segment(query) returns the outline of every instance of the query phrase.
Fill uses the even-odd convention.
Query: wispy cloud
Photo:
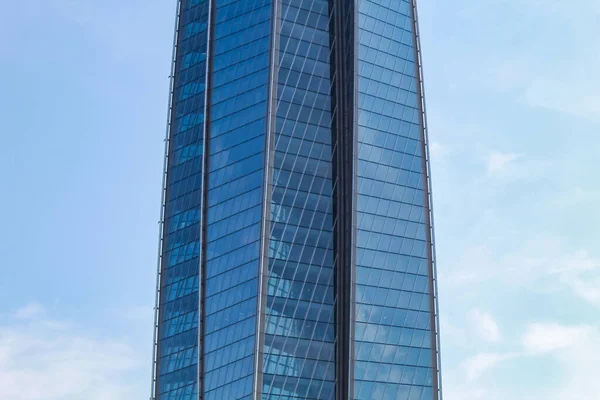
[[[0,397],[17,400],[78,400],[83,398],[93,400],[124,400],[140,397],[140,391],[146,388],[130,381],[128,377],[138,369],[143,367],[135,353],[127,343],[97,338],[92,335],[80,332],[78,328],[64,321],[49,317],[41,305],[31,304],[20,309],[0,322]]]
[[[600,362],[600,327],[596,325],[569,325],[552,322],[531,324],[522,338],[523,347],[527,352],[531,352],[533,356],[549,354],[561,367],[562,377],[561,381],[552,385],[551,395],[545,398],[552,400],[568,399],[573,400],[587,400],[600,398],[597,390],[593,387],[593,383],[597,381],[597,367]]]
[[[454,151],[444,153],[440,163],[433,156],[436,223],[442,326],[442,352],[444,367],[445,398],[452,399],[600,400],[590,382],[597,380],[590,371],[597,370],[600,342],[596,312],[600,306],[600,254],[595,246],[600,222],[598,184],[593,172],[598,164],[599,136],[594,128],[600,121],[600,84],[596,71],[600,69],[600,42],[589,39],[600,37],[599,0],[585,0],[567,5],[559,0],[489,1],[466,0],[451,5],[423,2],[429,21],[423,30],[425,56],[434,58],[438,66],[429,66],[428,106],[431,139],[452,145]],[[448,30],[452,35],[439,37],[439,29]]]
[[[45,310],[41,304],[37,303],[29,303],[29,304],[15,311],[14,316],[19,319],[31,319],[43,316],[45,314]]]
[[[495,343],[502,341],[502,336],[496,320],[492,316],[492,315],[484,311],[477,309],[473,309],[469,314],[469,320],[473,330],[475,331],[479,338],[486,342]]]
[[[492,151],[489,155],[487,161],[487,171],[490,173],[496,173],[505,170],[509,165],[522,156],[521,154],[511,153],[505,153],[497,151]]]
[[[564,326],[557,323],[537,323],[529,326],[522,339],[523,346],[526,351],[536,353],[546,353],[566,348],[578,343],[582,337],[588,336],[593,329],[589,326]]]
[[[577,117],[584,118],[600,123],[600,83],[590,78],[566,79],[537,79],[531,83],[525,92],[525,98],[529,105],[533,107],[539,107],[564,113]],[[600,67],[600,62],[596,62],[596,68]]]
[[[600,361],[600,327],[593,324],[570,325],[554,322],[530,323],[522,335],[513,339],[517,339],[512,347],[502,352],[479,352],[467,358],[456,368],[446,374],[446,378],[451,378],[447,385],[446,398],[453,399],[492,399],[523,398],[539,400],[595,400],[600,398],[590,385],[595,381],[596,367]],[[512,385],[511,376],[504,373],[499,373],[499,369],[519,371],[528,375],[531,371],[521,370],[524,365],[535,365],[536,360],[544,360],[545,365],[551,360],[561,378],[556,380],[535,383],[524,392],[522,388]]]
[[[467,380],[472,381],[479,379],[482,375],[502,362],[508,360],[518,357],[519,353],[481,353],[467,359],[463,364],[466,374]]]
[[[579,298],[593,305],[600,306],[600,260],[593,257],[584,249],[572,250],[565,243],[563,238],[551,235],[545,238],[538,238],[530,239],[519,247],[515,249],[503,249],[499,251],[492,251],[491,247],[481,246],[465,249],[461,258],[448,276],[448,283],[455,287],[493,282],[504,287],[514,287],[528,289],[549,290],[566,289]]]

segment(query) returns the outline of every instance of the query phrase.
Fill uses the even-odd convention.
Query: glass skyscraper
[[[299,400],[441,400],[436,283],[427,134],[415,0],[178,0],[167,130],[159,254],[151,400]]]

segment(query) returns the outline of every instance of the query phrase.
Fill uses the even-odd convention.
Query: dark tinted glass
[[[270,209],[269,258],[267,292],[262,399],[333,399],[335,388],[335,351],[333,269],[332,159],[330,50],[329,39],[329,3],[322,0],[282,0],[280,12],[280,27],[276,93],[275,122],[273,140],[273,171]]]

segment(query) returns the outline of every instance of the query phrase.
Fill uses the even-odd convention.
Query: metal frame
[[[429,277],[430,299],[431,320],[430,324],[432,333],[431,337],[432,357],[432,367],[435,371],[436,377],[433,382],[433,389],[434,400],[442,400],[442,383],[441,362],[438,295],[437,284],[437,268],[435,248],[434,222],[433,209],[433,199],[431,187],[431,172],[427,123],[421,48],[418,24],[417,0],[410,0],[413,23],[413,34],[415,58],[416,75],[419,80],[417,87],[417,94],[420,100],[420,108],[419,118],[421,126],[422,150],[422,159],[424,175],[424,190],[426,190],[425,204],[427,211],[425,215],[427,224],[429,228],[427,231],[427,239],[429,243],[427,250],[427,256],[429,263]]]
[[[207,226],[206,221],[207,209],[209,166],[209,142],[210,106],[212,82],[212,66],[213,62],[212,51],[212,39],[214,28],[213,0],[208,0],[207,29],[206,61],[205,78],[203,138],[202,171],[202,175],[200,203],[200,233],[199,237],[200,245],[199,268],[199,280],[198,303],[199,307],[198,314],[198,358],[197,363],[198,367],[198,387],[197,400],[201,400],[204,396],[204,355],[205,327],[204,318],[206,311],[205,297],[206,287],[206,274],[204,273],[206,265],[206,244],[204,238],[206,234]]]
[[[352,3],[354,8],[349,15],[352,15],[352,21],[346,21],[346,24],[351,24],[353,33],[352,48],[353,52],[352,56],[353,64],[352,89],[352,130],[353,134],[352,149],[352,153],[353,157],[352,162],[353,169],[352,178],[352,190],[351,194],[352,200],[351,239],[350,243],[351,247],[350,290],[350,319],[349,336],[350,340],[349,377],[349,399],[354,397],[354,362],[355,353],[354,349],[355,343],[356,294],[357,258],[356,259],[358,224],[357,226],[358,173],[358,98],[359,42],[360,33],[359,22],[359,12],[360,0],[356,0]]]
[[[331,0],[330,5],[334,13],[330,29],[331,41],[334,51],[331,66],[335,81],[331,96],[335,113],[333,124],[333,132],[335,143],[332,162],[334,178],[336,182],[334,196],[335,236],[334,234],[335,266],[334,273],[336,298],[335,311],[336,339],[336,400],[347,400],[353,396],[353,342],[355,251],[354,246],[356,213],[354,192],[355,188],[356,122],[355,79],[356,67],[354,63],[348,75],[345,61],[350,57],[356,64],[356,32],[350,37],[346,37],[346,28],[350,23],[354,27],[356,9],[353,4],[342,0]],[[346,20],[347,15],[353,15],[351,22]],[[347,54],[348,49],[352,49],[352,54]]]
[[[157,374],[159,329],[161,280],[164,233],[166,227],[164,222],[165,217],[167,190],[167,172],[169,156],[170,133],[171,129],[173,103],[174,81],[177,41],[178,37],[181,0],[176,0],[176,8],[173,40],[171,68],[169,78],[169,95],[166,128],[164,143],[164,152],[163,171],[161,191],[161,202],[159,222],[159,230],[158,247],[156,287],[154,313],[153,345],[152,360],[151,385],[150,400],[155,400],[158,380]]]
[[[267,294],[264,289],[268,275],[269,254],[268,250],[269,244],[271,191],[273,161],[274,153],[271,149],[276,117],[276,93],[278,69],[279,40],[280,0],[272,0],[270,57],[268,85],[268,101],[266,113],[267,124],[265,134],[263,196],[260,242],[260,247],[258,277],[258,283],[255,342],[254,378],[252,394],[254,400],[260,400],[262,394],[263,360],[263,353],[265,338],[265,309]]]

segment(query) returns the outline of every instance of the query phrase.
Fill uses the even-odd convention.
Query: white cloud
[[[154,309],[147,305],[135,305],[137,306],[125,307],[121,307],[114,311],[117,315],[131,321],[151,321],[153,317],[154,313]]]
[[[432,38],[440,25],[453,30],[453,36],[429,43],[441,60],[448,57],[453,61],[429,75],[439,88],[430,90],[431,139],[451,143],[455,151],[444,159],[444,168],[433,169],[442,314],[452,325],[442,323],[441,337],[446,399],[600,400],[600,395],[595,386],[600,354],[599,320],[590,305],[600,307],[600,253],[596,251],[598,184],[589,173],[594,167],[599,140],[592,123],[600,121],[600,88],[596,70],[600,69],[600,42],[588,40],[600,36],[597,11],[600,0],[583,0],[572,8],[557,0],[489,1],[468,0],[457,6],[430,6],[423,11]],[[472,331],[486,338],[484,324],[477,324],[474,312],[464,321],[464,312],[474,307],[492,312],[501,324],[501,342],[472,341]],[[451,77],[468,68],[470,75],[457,84]],[[530,324],[554,316],[554,323]],[[466,335],[467,346],[457,345]],[[494,329],[488,328],[488,337],[494,338]],[[468,106],[473,113],[459,113]],[[485,103],[471,100],[485,98]],[[506,353],[514,358],[504,359]]]
[[[496,343],[502,340],[502,336],[496,320],[488,313],[477,309],[473,309],[469,314],[469,320],[472,328],[481,339],[490,343]]]
[[[512,359],[519,355],[516,353],[481,353],[467,359],[463,364],[465,370],[466,376],[469,381],[474,381],[480,378],[485,373],[499,364],[504,361]]]
[[[91,335],[78,332],[77,328],[65,322],[46,318],[44,309],[39,305],[30,305],[21,309],[0,323],[0,397],[15,400],[78,400],[84,398],[90,400],[126,400],[140,397],[140,392],[147,389],[131,378],[142,369],[147,370],[128,344],[122,342],[96,338]]]
[[[534,356],[538,354],[550,354],[560,365],[563,374],[559,382],[550,382],[551,395],[545,398],[551,400],[600,400],[600,394],[594,385],[597,380],[597,373],[600,362],[600,328],[595,325],[562,325],[558,323],[546,323],[542,324],[531,324],[522,339],[524,348],[528,351],[532,351]]]
[[[574,277],[566,280],[566,282],[578,296],[582,298],[589,303],[600,307],[600,277],[598,277],[588,280],[578,277]]]
[[[465,248],[456,265],[450,269],[447,282],[454,287],[461,287],[486,282],[493,282],[504,287],[517,287],[529,290],[535,289],[539,291],[556,291],[566,289],[576,296],[592,305],[600,307],[600,260],[593,257],[584,249],[572,250],[565,243],[563,238],[556,236],[548,236],[525,240],[511,252],[502,247],[497,251],[492,251],[493,243]]]
[[[597,93],[600,88],[590,76],[589,79],[581,79],[581,77],[576,80],[540,79],[533,81],[525,91],[525,98],[529,105],[548,109],[571,115],[596,121],[600,120],[600,95]]]
[[[512,163],[520,157],[521,157],[521,154],[511,153],[506,153],[497,151],[493,151],[488,155],[487,164],[487,169],[489,173],[496,173],[502,171],[508,167],[508,165]]]
[[[497,193],[498,185],[505,192],[505,184],[510,183],[535,182],[548,176],[549,171],[552,167],[552,163],[544,160],[530,158],[526,158],[524,153],[504,152],[496,150],[492,150],[487,153],[485,160],[485,169],[487,173],[487,178],[483,181],[479,182],[479,190],[490,193]]]
[[[430,141],[429,144],[429,150],[431,159],[436,161],[434,162],[438,163],[441,162],[444,158],[449,152],[450,150],[447,145],[443,144],[438,141]]]
[[[600,36],[600,26],[598,22],[598,13],[600,9],[600,0],[579,0],[574,7],[565,7],[563,2],[556,0],[527,0],[533,16],[541,16],[556,28],[548,32],[553,35],[545,45],[531,52],[530,57],[543,58],[543,64],[528,72],[531,80],[524,90],[524,99],[528,105],[570,115],[598,123],[600,119],[600,85],[596,75],[600,66],[598,54],[600,47],[596,41],[589,41],[589,38]],[[553,51],[547,51],[553,45]]]
[[[491,400],[489,391],[489,387],[484,387],[477,385],[475,385],[471,382],[464,384],[458,384],[451,382],[444,386],[443,391],[443,395],[445,399],[450,400]]]
[[[564,209],[568,207],[584,207],[588,208],[600,202],[600,190],[589,187],[585,188],[577,186],[572,186],[570,185],[564,192],[557,195],[550,200],[549,206],[554,207],[554,209]],[[594,213],[595,209],[588,209],[587,213]]]
[[[450,319],[443,314],[439,317],[441,337],[443,338],[444,345],[449,343],[455,346],[464,346],[468,344],[467,336],[465,330],[464,330],[450,322]]]
[[[573,291],[574,294],[588,303],[595,306],[600,307],[600,260],[593,258],[585,251],[580,251],[573,253],[569,259],[564,260],[563,264],[555,268],[554,272],[558,275],[561,282]]]
[[[522,339],[523,346],[526,351],[534,353],[546,353],[572,346],[580,342],[581,338],[588,336],[593,329],[589,326],[565,326],[555,323],[550,323],[544,324],[539,323],[530,325]]]
[[[19,309],[15,313],[15,317],[21,319],[30,319],[42,316],[45,312],[44,308],[40,304],[36,303],[31,303]]]
[[[510,399],[545,400],[600,400],[600,395],[594,385],[597,380],[597,367],[600,362],[600,328],[595,324],[567,325],[552,322],[530,324],[521,338],[519,347],[507,352],[482,352],[468,358],[461,363],[459,368],[446,371],[445,398],[449,400]],[[518,374],[536,376],[530,387],[521,387],[513,382],[514,376],[505,372],[511,370]],[[543,370],[547,364],[552,364],[555,375],[544,375]],[[540,371],[531,371],[531,365],[539,365]],[[496,370],[502,365],[503,372]],[[529,366],[527,370],[523,369],[525,365]]]

